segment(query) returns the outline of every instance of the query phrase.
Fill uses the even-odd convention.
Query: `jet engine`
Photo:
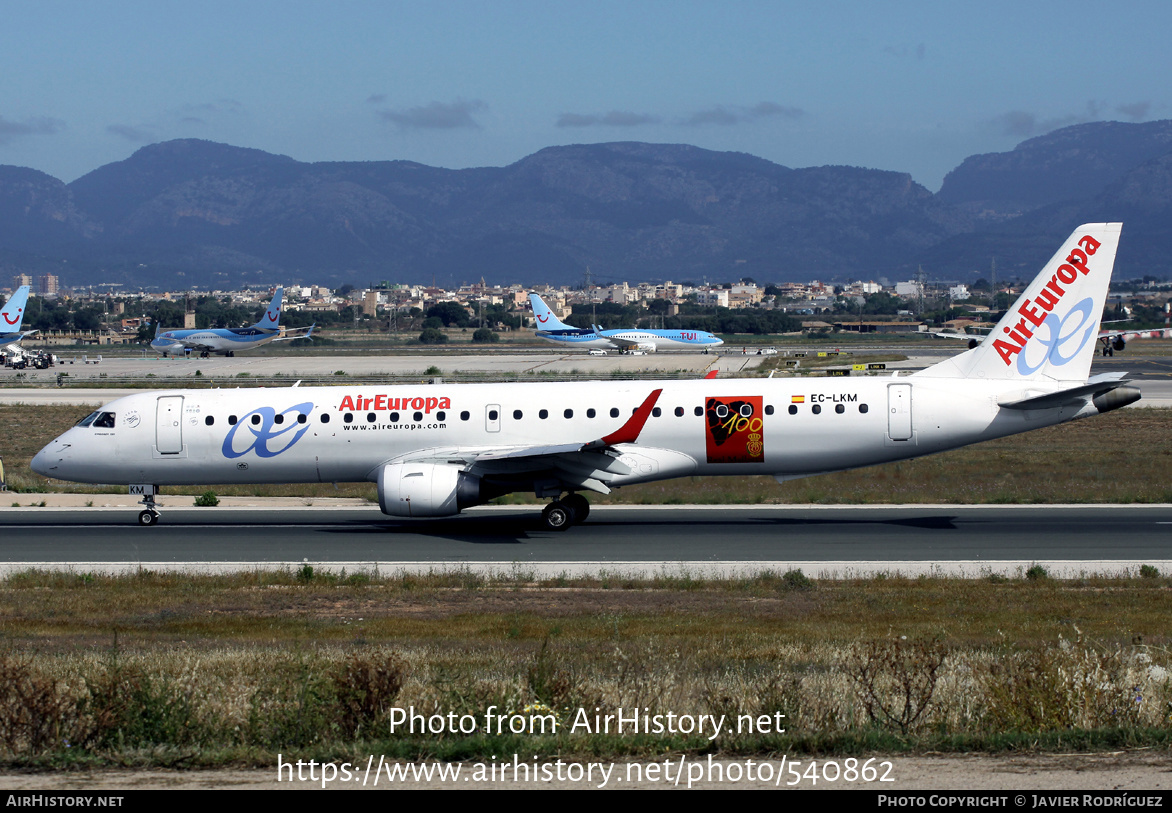
[[[1114,338],[1112,343],[1114,350],[1121,351],[1125,349],[1126,343],[1122,336],[1118,336]]]
[[[1098,411],[1102,413],[1123,407],[1140,400],[1141,392],[1137,388],[1126,386],[1121,386],[1094,397],[1092,403]]]
[[[378,493],[380,509],[387,515],[406,517],[433,517],[454,515],[464,508],[483,503],[489,499],[481,497],[481,478],[467,473],[454,466],[429,463],[388,463],[381,468],[378,479]]]

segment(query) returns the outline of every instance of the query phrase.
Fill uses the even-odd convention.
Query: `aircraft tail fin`
[[[19,287],[12,296],[5,304],[0,312],[2,319],[0,323],[0,332],[19,332],[21,327],[31,286],[25,285]]]
[[[273,297],[265,312],[257,323],[253,327],[258,329],[274,331],[279,329],[280,325],[280,316],[283,292],[283,287],[277,287]]]
[[[569,330],[573,328],[560,320],[539,295],[531,293],[529,297],[538,330]]]
[[[1022,380],[1087,381],[1112,272],[1122,223],[1094,223],[1083,225],[1076,229],[980,345],[956,357],[932,366],[914,375],[929,377],[957,377],[996,380]]]

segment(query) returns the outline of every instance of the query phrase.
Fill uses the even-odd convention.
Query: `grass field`
[[[271,764],[277,752],[319,759],[347,759],[357,751],[411,759],[487,758],[493,754],[609,758],[681,752],[722,754],[840,754],[1168,747],[1172,740],[1172,657],[1167,610],[1172,580],[1149,571],[1143,577],[1054,582],[1038,572],[1024,580],[880,579],[852,582],[812,582],[796,571],[735,581],[586,579],[534,582],[521,575],[490,582],[469,572],[420,577],[324,576],[301,572],[199,577],[144,573],[120,578],[36,573],[19,574],[0,584],[0,756],[13,765],[115,764],[152,765]],[[733,720],[782,720],[786,731],[726,730],[715,739],[681,732],[605,733],[572,728],[573,721],[622,709],[658,717],[714,715]],[[488,710],[548,725],[545,733],[448,732],[441,735],[392,732],[389,714],[394,707],[482,720]]]

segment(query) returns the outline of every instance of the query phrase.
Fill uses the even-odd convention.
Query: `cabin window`
[[[299,413],[296,421],[300,424],[305,424],[307,421],[307,415],[303,413]]]
[[[764,410],[766,415],[773,415],[775,411],[774,405],[765,405]]]
[[[274,417],[274,423],[280,425],[278,424],[283,424],[284,420],[284,414],[276,414]]]
[[[488,415],[488,421],[497,421],[499,418],[499,414],[497,410],[489,410]]]
[[[694,415],[698,417],[703,417],[704,411],[702,406],[696,406],[694,409]]]
[[[367,412],[367,420],[372,423],[376,421],[377,417],[376,412]]]
[[[251,423],[254,425],[259,425],[261,422],[261,416],[258,414],[253,414],[251,418]]]
[[[523,418],[523,414],[522,410],[514,410],[512,414],[514,420],[520,420]]]
[[[572,409],[565,409],[563,414],[565,419],[569,419],[573,418],[574,413]]]
[[[835,407],[835,412],[838,414],[843,414],[845,411],[845,406],[842,404],[837,404]]]
[[[205,417],[205,425],[210,426],[214,425],[214,417],[210,415]]]
[[[788,413],[795,416],[798,412],[798,407],[791,404],[788,408]]]
[[[611,407],[609,414],[611,418],[617,418],[620,414],[620,409]]]
[[[859,405],[859,412],[865,414],[870,410],[867,404],[864,403]]]
[[[400,414],[396,411],[390,413],[389,418],[390,422],[395,423],[399,422]]]
[[[538,414],[540,419],[544,420],[548,418],[548,410],[544,409],[541,409]]]
[[[657,418],[661,416],[662,412],[661,408],[657,406],[653,408],[652,412],[652,416]]]
[[[587,418],[593,419],[596,415],[596,410],[593,408],[588,408],[586,414]]]
[[[812,414],[820,414],[821,410],[821,405],[816,404],[811,407]]]
[[[470,412],[466,410],[465,411],[461,411],[460,416],[461,421],[466,421],[470,420]]]
[[[437,412],[436,417],[438,421],[442,422],[446,420],[446,412],[441,410]]]
[[[228,421],[229,425],[235,425],[237,422],[237,416],[233,415],[228,416]]]
[[[348,424],[353,422],[354,417],[353,413],[347,412],[344,416],[344,422]]]
[[[685,412],[684,408],[680,406],[677,406],[674,411],[674,414],[678,417],[684,416]]]
[[[330,415],[327,413],[323,413],[320,417],[322,424],[329,423],[330,419]]]
[[[77,425],[83,427],[89,427],[99,415],[101,412],[96,411],[91,413],[80,421]]]
[[[423,420],[423,412],[415,412],[413,415],[413,420],[418,423]]]

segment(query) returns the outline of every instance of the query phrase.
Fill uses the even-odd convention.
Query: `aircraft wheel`
[[[570,509],[573,516],[573,524],[578,524],[586,520],[590,512],[590,505],[586,498],[577,493],[571,493],[564,498],[561,502]]]
[[[549,504],[543,509],[542,516],[542,520],[544,525],[547,530],[556,531],[566,531],[573,523],[573,515],[571,510],[560,502],[555,501]]]
[[[143,510],[138,516],[138,522],[140,526],[146,527],[150,527],[158,524],[159,518],[159,514],[149,510]]]

